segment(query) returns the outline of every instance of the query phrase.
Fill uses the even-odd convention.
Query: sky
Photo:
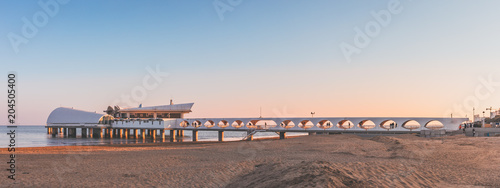
[[[315,111],[315,117],[444,117],[472,117],[472,107],[479,113],[489,107],[500,108],[500,58],[495,50],[500,49],[499,1],[491,0],[470,1],[460,0],[431,1],[391,0],[372,1],[368,0],[351,1],[343,0],[285,0],[131,1],[64,0],[12,1],[0,1],[0,49],[1,81],[7,89],[7,72],[16,71],[17,123],[21,125],[44,125],[51,111],[62,106],[91,111],[101,112],[109,105],[119,105],[123,108],[169,104],[170,98],[176,103],[194,102],[193,111],[185,117],[308,117]],[[0,103],[5,107],[1,114],[7,114],[7,91],[0,92]],[[8,124],[7,115],[1,115],[0,124]]]

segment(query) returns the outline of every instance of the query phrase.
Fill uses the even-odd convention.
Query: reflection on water
[[[9,128],[5,126],[0,126],[0,133],[3,133],[0,137],[0,148],[7,148],[10,141],[9,135],[5,134],[10,132],[10,130],[15,130],[16,134],[15,143],[17,147],[32,147],[55,146],[82,145],[92,145],[115,144],[147,143],[169,142],[169,131],[166,131],[166,136],[165,141],[160,138],[155,140],[149,139],[148,138],[144,139],[141,138],[137,139],[131,138],[127,139],[123,138],[107,138],[103,139],[95,138],[81,138],[81,129],[77,129],[77,138],[69,138],[65,137],[61,134],[59,134],[54,137],[52,135],[48,135],[44,126],[19,126],[16,128]],[[218,141],[218,131],[198,131],[198,141]],[[224,134],[224,141],[234,141],[243,139],[246,135],[246,131],[226,131]],[[184,137],[177,137],[177,142],[191,142],[192,131],[185,130],[184,133]],[[260,132],[254,135],[254,138],[275,137],[279,137],[275,132]],[[304,135],[304,133],[286,133],[289,135]]]

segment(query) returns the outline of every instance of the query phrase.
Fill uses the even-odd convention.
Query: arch
[[[397,124],[394,120],[385,120],[381,122],[379,126],[384,129],[387,129],[388,130],[397,128],[398,125]]]
[[[251,120],[247,123],[246,127],[250,129],[256,129],[257,127],[257,123],[261,120]]]
[[[256,127],[256,129],[265,129],[272,128],[277,126],[276,122],[273,120],[259,120],[259,121],[255,123]]]
[[[427,122],[424,127],[428,128],[429,129],[440,129],[444,127],[443,123],[437,120],[431,120]]]
[[[229,126],[229,125],[228,121],[224,120],[222,120],[218,122],[217,125],[218,127],[225,128]]]
[[[337,127],[341,128],[342,129],[349,129],[355,126],[354,125],[350,120],[342,120],[337,123]]]
[[[320,120],[316,126],[319,128],[325,129],[329,129],[329,128],[333,127],[333,123],[331,121],[327,120],[321,120],[321,122]]]
[[[296,126],[295,125],[291,120],[285,120],[281,122],[280,125],[282,127],[286,129],[292,128]]]
[[[203,126],[202,125],[201,121],[197,120],[195,120],[192,122],[192,126],[196,128]]]
[[[97,124],[104,124],[108,125],[108,124],[110,125],[114,119],[114,117],[109,115],[105,115],[101,117],[98,122],[100,122]]]
[[[243,121],[239,120],[234,121],[231,125],[231,126],[235,128],[240,128],[244,126],[245,124],[244,125]]]
[[[178,125],[182,127],[187,127],[191,124],[186,120],[183,121]]]
[[[305,129],[308,129],[314,127],[314,124],[309,120],[302,120],[298,125],[298,127]]]
[[[366,130],[371,129],[376,127],[376,124],[371,120],[364,120],[358,123],[358,127],[359,127]]]
[[[415,120],[408,120],[406,121],[402,124],[402,126],[403,128],[410,129],[410,130],[417,129],[421,127],[420,123],[419,123]]]
[[[207,120],[204,124],[205,127],[210,128],[215,126],[215,122],[211,120]]]

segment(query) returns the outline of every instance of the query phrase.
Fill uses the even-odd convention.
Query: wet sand
[[[30,148],[17,148],[16,153],[16,181],[7,178],[8,172],[4,170],[0,183],[0,187],[95,187],[100,186],[111,187],[250,187],[468,187],[483,186],[500,187],[500,137],[484,138],[474,138],[462,136],[454,136],[430,139],[416,137],[415,135],[379,136],[368,138],[351,135],[316,135],[277,140],[269,140],[226,142],[171,143],[149,144],[137,144],[106,146],[73,146]],[[6,148],[0,151],[0,161],[8,161],[9,157]],[[4,169],[8,167],[4,162]]]

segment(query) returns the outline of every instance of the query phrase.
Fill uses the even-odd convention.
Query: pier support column
[[[93,128],[89,128],[89,132],[90,138],[93,138]]]
[[[47,134],[50,134],[50,128],[47,128]]]
[[[124,129],[119,129],[119,137],[122,138],[123,138],[123,135]]]
[[[133,132],[135,140],[136,139],[138,138],[138,129],[134,129]]]
[[[109,138],[113,138],[114,132],[115,132],[114,129],[108,129],[109,131]]]
[[[106,129],[100,129],[100,138],[105,138]]]
[[[146,135],[146,129],[141,129],[142,138],[145,139]]]
[[[198,131],[197,130],[193,130],[192,133],[192,141],[194,142],[198,141]]]
[[[63,130],[63,134],[65,137],[68,136],[68,128],[62,128]]]
[[[222,142],[223,140],[224,142],[224,131],[218,131],[218,141]]]
[[[174,142],[176,137],[176,130],[170,130],[170,142]]]
[[[68,137],[75,138],[76,138],[76,128],[68,128]]]
[[[165,130],[164,129],[160,129],[160,133],[163,143],[165,140]]]
[[[59,129],[55,128],[51,128],[51,131],[52,137],[56,137],[57,133],[57,130]]]
[[[286,139],[286,132],[281,132],[279,133],[280,137],[279,135],[280,139]]]
[[[85,128],[81,128],[81,136],[82,138],[86,138],[87,136],[87,129]]]
[[[177,136],[182,137],[184,136],[184,130],[177,130]]]
[[[128,139],[128,135],[130,134],[130,130],[128,129],[124,129],[125,138]]]

